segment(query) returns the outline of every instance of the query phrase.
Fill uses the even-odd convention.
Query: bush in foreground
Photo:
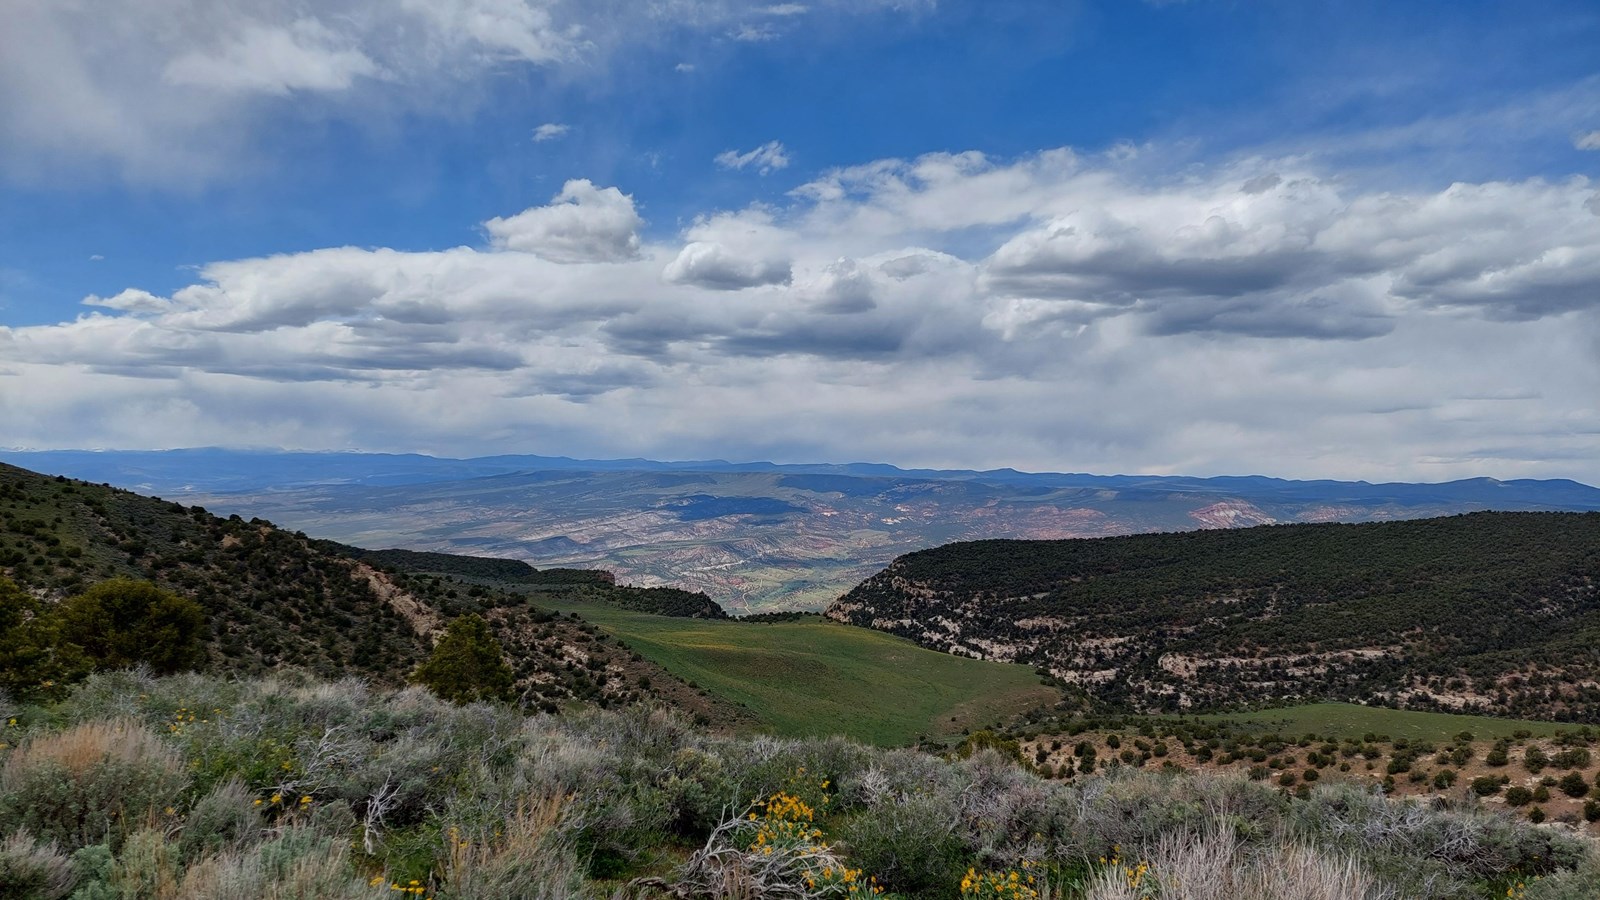
[[[74,848],[102,842],[116,846],[145,820],[177,799],[188,781],[181,754],[136,720],[121,719],[81,723],[63,731],[34,734],[9,755],[0,774],[0,827],[15,835],[24,831],[43,840]]]

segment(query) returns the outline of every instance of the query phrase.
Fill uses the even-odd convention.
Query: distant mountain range
[[[607,568],[625,582],[702,590],[731,610],[820,609],[903,553],[957,541],[996,538],[1055,539],[1297,522],[1350,522],[1409,519],[1483,510],[1600,511],[1600,490],[1574,481],[1471,479],[1433,484],[1285,480],[1260,476],[1196,477],[903,469],[885,464],[777,464],[768,462],[596,460],[521,455],[455,459],[416,455],[205,450],[0,452],[0,461],[204,505],[215,511],[265,517],[316,536],[364,546],[464,553],[522,559],[535,565]]]

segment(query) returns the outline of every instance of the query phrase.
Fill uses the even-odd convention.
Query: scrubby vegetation
[[[204,637],[207,655],[239,670],[262,673],[283,664],[334,676],[350,671],[398,682],[426,651],[427,642],[352,560],[316,552],[303,536],[277,529],[264,521],[214,517],[205,511],[102,486],[51,478],[0,464],[0,572],[49,601],[73,597],[110,578],[129,578],[153,583],[200,604],[210,625]],[[410,585],[430,602],[448,599],[424,585]]]
[[[1591,749],[1600,746],[1600,729],[1545,724],[1536,732],[1501,719],[1448,717],[1479,729],[1443,734],[1393,734],[1377,730],[1281,731],[1223,717],[1119,716],[1086,718],[1039,713],[1014,719],[1006,735],[1016,755],[1047,776],[1068,780],[1114,767],[1246,777],[1308,796],[1312,786],[1328,777],[1363,784],[1390,796],[1447,802],[1471,792],[1486,804],[1535,821],[1550,820],[1600,836],[1600,772]],[[1433,714],[1374,709],[1370,722],[1404,725],[1409,717],[1433,718]]]
[[[614,588],[594,596],[593,601],[607,603],[638,612],[669,617],[722,619],[729,618],[722,608],[703,593],[667,587],[623,587]]]
[[[1600,513],[1479,513],[1449,518],[1351,525],[1293,525],[1082,540],[968,542],[906,555],[846,595],[828,611],[833,618],[906,636],[931,647],[987,658],[1029,662],[1086,691],[1109,708],[1169,711],[1323,699],[1570,721],[1600,721],[1600,664],[1590,650],[1600,642]]]
[[[348,555],[379,567],[397,571],[425,573],[509,581],[538,580],[549,575],[520,560],[470,556],[399,549],[368,550],[328,541],[318,541],[319,546],[337,554]],[[608,583],[610,579],[603,572],[583,572],[579,570],[558,569],[550,570],[561,583],[578,582]]]
[[[6,706],[0,769],[0,895],[15,897],[268,898],[742,897],[1091,898],[1338,898],[1592,897],[1600,887],[1600,865],[1590,844],[1553,827],[1537,827],[1480,809],[1468,799],[1430,805],[1394,802],[1365,787],[1327,777],[1301,796],[1242,778],[1187,777],[1121,769],[1064,783],[1045,779],[991,749],[948,760],[909,750],[877,750],[838,739],[741,738],[709,734],[673,714],[641,707],[561,716],[528,715],[506,705],[451,705],[416,687],[392,692],[352,680],[330,683],[297,676],[235,681],[193,674],[164,677],[121,672],[97,674],[52,706]]]
[[[328,542],[318,542],[340,552],[398,572],[460,577],[480,587],[523,593],[536,597],[557,596],[568,602],[604,603],[648,614],[690,618],[728,618],[724,609],[704,593],[668,587],[638,587],[616,584],[614,575],[607,571],[555,568],[539,570],[521,561],[402,550],[369,551]]]
[[[572,701],[610,707],[647,697],[677,706],[706,721],[737,722],[748,715],[685,684],[587,623],[554,614],[521,595],[446,574],[422,574],[399,563],[503,574],[529,568],[514,561],[386,552],[375,555],[277,528],[261,519],[218,518],[206,510],[0,464],[0,687],[18,693],[58,687],[96,667],[143,663],[168,672],[186,668],[256,675],[291,667],[331,679],[355,674],[388,685],[404,684],[452,620],[479,614],[507,653],[514,675],[512,694],[523,706],[553,711]],[[590,596],[638,590],[612,586],[606,573],[567,574],[554,581]]]

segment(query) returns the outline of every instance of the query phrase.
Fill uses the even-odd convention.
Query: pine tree
[[[502,648],[483,619],[474,613],[452,621],[426,661],[417,668],[412,680],[427,687],[443,699],[459,703],[466,703],[483,700],[510,700],[513,694],[514,674],[505,660]]]

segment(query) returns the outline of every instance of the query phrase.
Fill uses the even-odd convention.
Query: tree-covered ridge
[[[575,617],[560,617],[529,603],[526,598],[444,577],[410,574],[361,557],[362,552],[280,529],[261,519],[219,518],[204,510],[104,486],[44,475],[0,464],[0,574],[22,587],[48,611],[110,579],[125,578],[151,582],[199,604],[204,613],[202,669],[254,676],[290,667],[333,678],[357,675],[390,685],[402,683],[429,652],[448,622],[465,614],[482,614],[508,652],[516,678],[514,695],[523,705],[551,710],[575,699],[610,706],[654,695],[712,720],[735,716]]]
[[[615,576],[608,571],[563,568],[537,569],[523,561],[397,549],[370,551],[328,542],[321,542],[346,554],[396,572],[457,576],[482,586],[518,590],[530,593],[557,593],[570,600],[607,603],[635,611],[670,617],[727,619],[724,609],[704,593],[668,587],[640,587],[616,584]]]
[[[0,464],[0,571],[24,587],[51,598],[66,598],[114,576],[154,581],[202,604],[210,627],[207,641],[210,663],[245,673],[260,673],[288,664],[331,677],[352,671],[391,682],[398,681],[429,648],[424,634],[378,594],[370,578],[362,577],[354,560],[318,552],[303,535],[283,531],[264,521],[214,517],[201,507],[188,507],[112,488],[44,476]]]
[[[631,610],[658,615],[678,617],[723,619],[728,617],[723,608],[702,592],[690,591],[668,587],[625,587],[613,589],[604,593],[602,600]]]
[[[360,559],[380,568],[402,572],[446,575],[523,585],[577,586],[582,585],[615,585],[616,579],[612,573],[602,570],[561,568],[537,569],[523,560],[399,549],[369,550],[328,541],[317,541],[318,545],[329,549],[334,553]]]
[[[375,566],[398,571],[442,574],[468,577],[516,580],[538,574],[538,570],[522,560],[467,556],[455,554],[397,549],[371,550],[325,541],[318,543],[336,553],[363,560]]]
[[[1600,534],[1600,513],[1477,513],[1449,518],[1351,525],[1295,525],[1084,540],[967,542],[907,555],[841,598],[828,612],[836,619],[887,630],[951,652],[1031,662],[1107,702],[1154,710],[1233,705],[1288,699],[1336,699],[1569,720],[1600,721]]]

